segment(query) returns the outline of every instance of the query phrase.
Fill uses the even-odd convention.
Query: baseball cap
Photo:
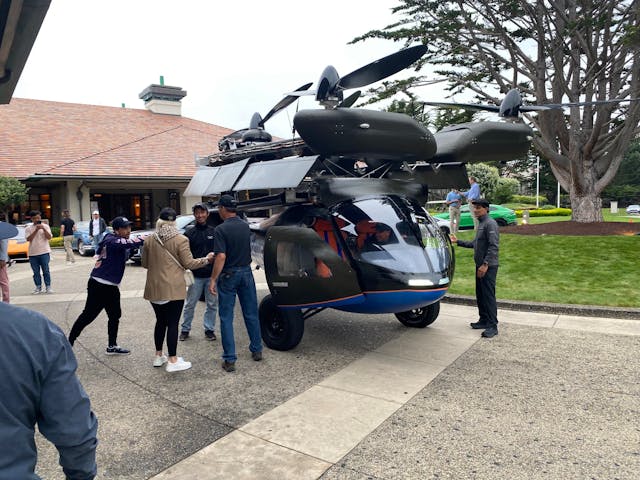
[[[129,221],[127,217],[121,216],[118,217],[114,218],[111,223],[114,230],[115,230],[129,226],[134,222]]]
[[[234,198],[230,195],[222,195],[218,201],[218,205],[226,208],[230,208],[234,209],[238,206]]]
[[[160,211],[159,218],[166,221],[175,221],[177,216],[176,212],[173,208],[169,207],[165,207]]]
[[[473,205],[477,205],[481,206],[485,208],[489,208],[490,207],[490,203],[486,199],[480,198],[481,199],[476,199],[471,202]]]
[[[93,211],[92,215],[93,214],[98,214],[99,216],[99,212],[100,211],[97,210]]]
[[[18,234],[18,229],[13,225],[9,223],[5,222],[0,222],[0,240],[2,240],[14,237]]]
[[[200,209],[208,212],[208,210],[207,206],[203,203],[200,202],[193,205],[192,210],[194,212],[196,211],[194,210]]]

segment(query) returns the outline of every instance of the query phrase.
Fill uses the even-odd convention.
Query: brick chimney
[[[161,75],[160,80],[160,84],[151,84],[139,94],[139,98],[145,102],[145,108],[154,113],[161,114],[176,115],[181,116],[181,99],[188,94],[181,87],[165,86],[163,77]]]

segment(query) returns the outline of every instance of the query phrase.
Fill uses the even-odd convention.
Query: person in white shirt
[[[94,253],[97,252],[98,246],[103,238],[106,231],[107,227],[105,220],[100,216],[99,211],[95,210],[92,215],[92,219],[89,224],[89,236],[91,237],[93,244]]]
[[[49,225],[42,222],[41,211],[32,211],[30,215],[32,222],[25,230],[26,239],[30,242],[28,250],[29,260],[33,273],[33,277],[35,288],[32,294],[49,293],[53,293],[51,286],[51,279],[49,267],[51,249],[49,244],[52,234]],[[44,290],[42,283],[44,278]]]

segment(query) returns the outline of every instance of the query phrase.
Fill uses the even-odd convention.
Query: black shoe
[[[235,362],[231,362],[223,361],[222,364],[222,368],[227,372],[231,372],[235,371]]]
[[[111,345],[113,346],[108,346],[106,349],[106,355],[126,355],[130,354],[130,350],[120,347],[116,345]]]
[[[215,341],[217,338],[214,332],[215,331],[207,330],[205,332],[205,337],[210,341]]]
[[[481,336],[485,338],[491,338],[497,335],[498,335],[498,331],[497,327],[489,327],[491,328],[487,328],[484,332],[482,332]]]
[[[481,321],[477,322],[470,323],[470,327],[473,329],[485,329],[489,327],[489,325],[484,322],[479,322]]]
[[[261,361],[263,357],[262,354],[261,350],[260,352],[252,352],[251,356],[254,361]]]
[[[182,331],[180,334],[179,339],[180,341],[184,341],[188,339],[189,335],[189,332],[187,331]]]

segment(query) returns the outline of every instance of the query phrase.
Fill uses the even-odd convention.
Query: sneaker
[[[215,331],[207,330],[205,332],[205,337],[210,341],[215,341],[217,338],[214,332]]]
[[[51,287],[46,287],[45,293],[49,294],[53,294],[54,293]]]
[[[169,372],[175,372],[190,369],[192,366],[191,362],[185,361],[182,357],[178,357],[176,362],[174,363],[168,362],[166,367],[166,371]]]
[[[187,331],[182,331],[180,334],[179,339],[180,341],[184,341],[188,339],[189,335],[189,332]]]
[[[484,329],[488,328],[488,324],[487,324],[483,322],[479,321],[478,322],[474,322],[469,324],[472,329]]]
[[[168,359],[166,355],[157,356],[156,354],[154,361],[153,362],[153,367],[160,367],[166,363],[167,363]]]
[[[261,350],[260,352],[252,352],[251,356],[254,361],[260,361],[264,358],[263,357]]]
[[[106,355],[126,355],[130,354],[130,350],[120,347],[116,345],[111,345],[113,346],[108,346],[106,349]]]
[[[484,338],[492,338],[497,335],[498,335],[498,330],[496,326],[488,328],[480,335]]]
[[[226,360],[222,362],[222,368],[227,372],[231,372],[235,371],[235,362],[227,362]]]
[[[42,291],[40,287],[37,287],[33,290],[32,295],[37,295],[42,293]]]
[[[66,264],[68,266],[72,265],[74,263],[70,261],[67,261]]]

